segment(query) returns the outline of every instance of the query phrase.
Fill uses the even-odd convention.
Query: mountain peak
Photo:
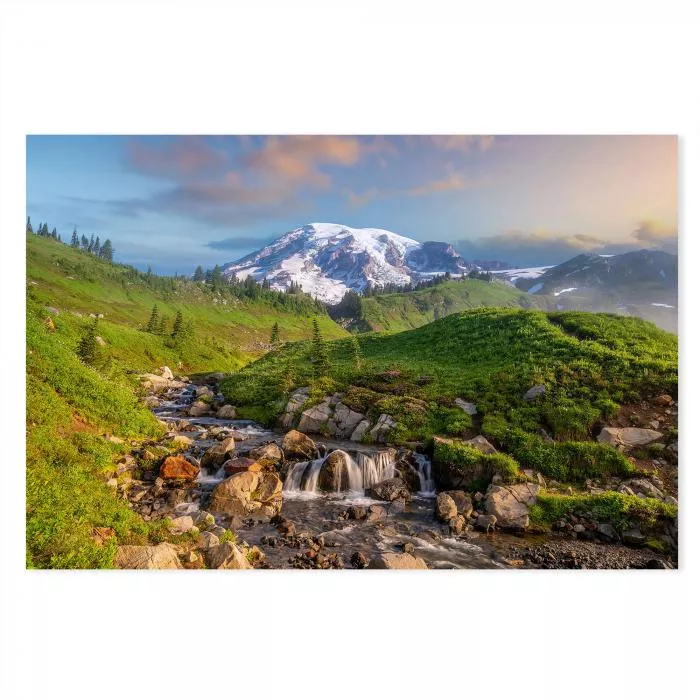
[[[360,292],[369,285],[404,284],[445,272],[460,274],[472,269],[448,243],[432,242],[421,243],[413,239],[387,230],[375,228],[357,228],[335,223],[310,223],[285,233],[267,246],[232,263],[224,264],[224,274],[244,278],[250,275],[259,280],[267,278],[274,289],[286,289],[293,282],[299,284],[304,291],[326,302],[337,303],[349,289]]]

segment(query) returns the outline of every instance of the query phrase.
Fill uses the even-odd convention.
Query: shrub
[[[600,411],[585,402],[574,402],[573,400],[561,399],[556,404],[545,407],[543,411],[544,418],[551,429],[555,438],[562,439],[578,440],[585,439],[589,436],[590,429],[593,423],[600,415]]]

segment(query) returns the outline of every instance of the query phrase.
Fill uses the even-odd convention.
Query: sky
[[[207,267],[234,261],[288,231],[307,223],[320,222],[386,229],[421,241],[450,241],[467,260],[500,260],[516,266],[558,264],[582,252],[611,253],[650,247],[677,253],[677,138],[673,136],[125,136],[27,136],[27,212],[34,225],[46,221],[68,240],[75,226],[79,233],[112,239],[116,260],[164,274],[190,274],[198,264]]]

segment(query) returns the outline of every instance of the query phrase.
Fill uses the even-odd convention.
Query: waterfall
[[[372,455],[368,455],[361,453],[357,454],[362,476],[362,484],[364,488],[393,477],[395,473],[395,450],[385,450]]]
[[[435,488],[432,478],[431,465],[430,459],[425,455],[418,453],[414,453],[413,458],[415,466],[409,462],[410,466],[417,475],[420,483],[420,492],[434,494]]]

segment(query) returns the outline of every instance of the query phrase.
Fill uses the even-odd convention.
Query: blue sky
[[[499,259],[518,265],[555,264],[581,252],[612,252],[647,247],[677,251],[677,139],[671,136],[254,136],[28,136],[27,141],[27,211],[35,224],[46,221],[67,239],[76,225],[80,233],[112,239],[118,260],[161,273],[191,273],[198,263],[206,266],[233,261],[296,226],[316,221],[382,228],[421,240],[451,241],[467,259]]]

